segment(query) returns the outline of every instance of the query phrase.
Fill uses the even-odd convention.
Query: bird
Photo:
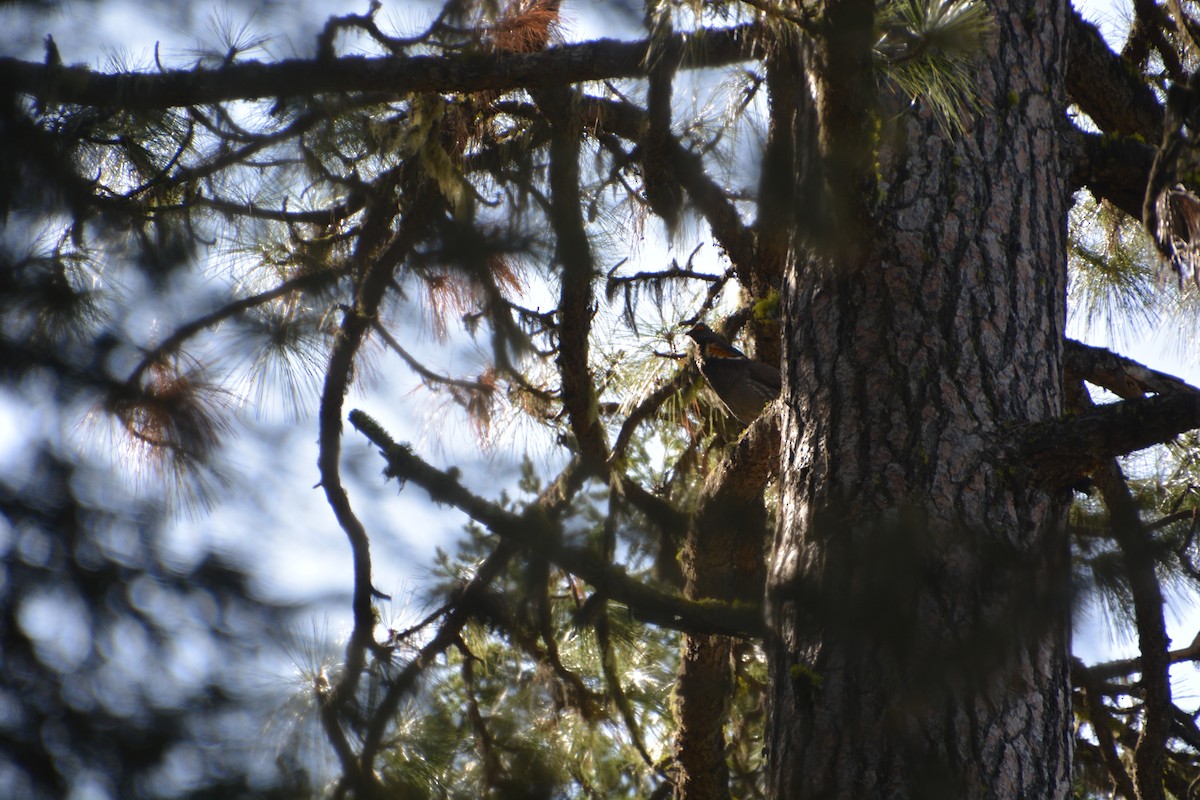
[[[697,343],[696,359],[700,372],[731,415],[744,424],[749,424],[760,414],[765,406],[779,395],[781,388],[781,373],[778,368],[749,358],[726,339],[703,323],[697,323],[686,334]]]

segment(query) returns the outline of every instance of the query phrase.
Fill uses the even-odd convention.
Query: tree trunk
[[[753,604],[764,580],[764,535],[768,527],[761,487],[766,484],[771,465],[778,462],[778,429],[763,418],[737,442],[716,470],[709,472],[680,557],[686,581],[685,594],[690,600],[718,600],[730,603]],[[730,797],[729,772],[724,731],[735,680],[732,661],[733,641],[725,636],[686,634],[681,654],[678,683],[674,700],[676,777],[675,800],[719,800]]]
[[[851,247],[823,248],[798,259],[785,280],[785,370],[780,523],[771,555],[768,594],[772,683],[768,744],[771,796],[779,798],[1062,799],[1070,789],[1068,550],[1064,522],[1067,497],[1048,493],[1000,463],[995,444],[1011,425],[1057,417],[1062,411],[1061,359],[1064,335],[1067,189],[1055,135],[1063,116],[1067,4],[1026,0],[992,3],[998,30],[976,78],[982,106],[960,133],[948,134],[925,109],[901,116],[902,136],[886,136],[872,165],[878,197],[828,202],[840,236],[866,223]],[[809,64],[827,182],[854,159],[830,162],[841,114],[830,113],[833,59],[817,45]]]

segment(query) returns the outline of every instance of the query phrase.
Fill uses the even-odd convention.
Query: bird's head
[[[744,354],[735,348],[723,337],[701,322],[694,325],[686,334],[696,342],[704,356],[710,358],[735,358],[740,359],[745,358]]]

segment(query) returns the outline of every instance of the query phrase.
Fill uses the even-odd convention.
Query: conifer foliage
[[[634,41],[576,36],[572,2],[448,0],[421,30],[400,29],[383,4],[327,19],[306,55],[273,59],[270,37],[237,28],[194,62],[103,68],[75,64],[48,36],[42,62],[0,57],[0,351],[6,397],[42,397],[69,418],[192,505],[221,500],[224,456],[247,406],[283,404],[320,444],[314,479],[353,559],[352,626],[335,664],[308,664],[298,698],[320,730],[330,769],[315,756],[290,789],[336,797],[683,797],[833,796],[825,779],[872,787],[873,796],[1023,797],[1005,757],[934,775],[905,745],[877,760],[839,748],[828,777],[787,776],[795,717],[845,681],[822,656],[859,618],[817,606],[881,576],[919,595],[951,572],[892,543],[841,588],[779,586],[782,572],[836,551],[796,548],[787,533],[804,475],[838,457],[816,438],[832,417],[796,388],[804,336],[791,311],[822,308],[822,288],[856,290],[884,237],[936,264],[957,241],[904,239],[905,213],[928,199],[900,195],[928,155],[996,129],[1019,130],[1053,104],[1052,150],[1064,168],[1045,192],[1074,193],[1069,248],[1039,264],[1049,296],[1069,282],[1070,308],[1090,323],[1125,314],[1159,325],[1196,319],[1194,158],[1199,21],[1188,3],[1138,3],[1119,54],[1067,4],[1000,0],[651,1],[610,6],[642,27]],[[1061,734],[1054,797],[1194,798],[1200,781],[1200,733],[1193,703],[1173,693],[1171,670],[1200,656],[1166,639],[1168,595],[1200,589],[1198,518],[1200,390],[1121,355],[1062,336],[1040,351],[1057,415],[1014,418],[979,435],[986,448],[949,461],[993,460],[999,482],[1043,491],[1064,519],[1059,543],[1008,569],[1062,576],[1048,619],[1100,606],[1140,647],[1133,660],[1050,665],[1047,686],[1012,689],[1048,698],[1043,727]],[[371,376],[376,383],[413,383],[456,406],[483,446],[550,441],[553,457],[526,463],[517,492],[492,491],[380,423],[378,409],[349,407],[346,395],[385,360],[406,374]],[[379,558],[367,508],[386,509],[397,485],[471,520],[463,544],[440,555],[434,605],[415,624],[391,622],[382,592],[396,568]],[[102,594],[130,573],[96,554],[61,560],[21,551],[5,582],[3,689],[23,693],[40,656],[11,587],[71,568],[72,603],[128,611]],[[784,393],[750,424],[729,416],[696,371],[684,331],[705,320],[758,360],[783,365]],[[0,487],[10,543],[79,527],[71,465],[48,451],[29,482]],[[21,772],[30,797],[70,789],[60,747],[15,734],[17,716],[0,714],[5,774]],[[992,67],[1046,22],[1067,57],[1032,94],[996,93]],[[985,214],[989,180],[947,154],[938,197],[962,197],[963,231]],[[69,688],[55,685],[38,713],[89,719],[79,752],[94,754],[113,719],[71,705]],[[371,442],[383,473],[373,493],[351,493],[343,454],[349,440]],[[1010,370],[972,387],[921,394],[920,419],[957,391],[993,398],[1023,376]],[[241,576],[205,562],[190,577],[217,598],[244,593]],[[818,348],[841,348],[843,373],[883,342],[839,340],[812,319]],[[940,713],[940,702],[914,692],[910,717],[879,719],[882,739]],[[653,264],[636,250],[643,231],[690,255]],[[157,750],[111,748],[90,769],[163,756]],[[866,454],[922,466],[943,457],[911,442],[911,452]],[[956,692],[995,683],[1000,672],[949,673]],[[465,342],[484,355],[470,365],[441,368]],[[138,567],[175,592],[179,581],[151,559]],[[999,733],[1028,751],[1029,719]],[[975,586],[967,593],[984,609],[1012,603]],[[906,650],[866,626],[861,646]],[[133,779],[111,784],[124,797],[158,791]],[[925,511],[893,509],[907,521],[940,518],[934,497]],[[862,781],[876,767],[908,790]],[[942,355],[958,363],[1007,341]],[[959,278],[949,271],[927,285],[930,298]],[[872,374],[860,382],[888,396],[894,384]],[[986,284],[983,267],[964,259],[961,273]],[[1062,719],[1053,716],[1054,695],[1071,698]],[[1118,398],[1097,405],[1084,383]],[[1150,446],[1155,459],[1124,460]]]

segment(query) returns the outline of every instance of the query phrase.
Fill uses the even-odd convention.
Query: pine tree
[[[1197,646],[1171,649],[1164,622],[1166,587],[1196,583],[1194,513],[1200,390],[1115,353],[1065,338],[1067,311],[1195,314],[1197,185],[1192,159],[1198,22],[1179,4],[1139,4],[1119,55],[1067,3],[1026,0],[856,0],[645,3],[642,40],[562,42],[559,2],[451,3],[420,32],[393,31],[378,11],[329,18],[307,57],[253,61],[265,38],[239,31],[194,64],[105,71],[75,65],[48,39],[44,64],[0,58],[5,284],[1,305],[8,385],[67,375],[138,458],[185,489],[220,494],[222,440],[236,424],[235,404],[270,395],[316,403],[317,481],[353,555],[353,629],[335,666],[310,665],[304,691],[336,763],[332,797],[590,796],[943,798],[1190,797],[1200,774],[1200,728],[1171,693],[1170,666],[1200,656]],[[527,463],[518,495],[483,491],[345,398],[382,354],[461,409],[485,442],[519,419],[553,441],[562,470],[548,475]],[[349,436],[376,447],[386,479],[472,518],[465,545],[439,558],[437,606],[415,627],[389,624],[378,587],[391,567],[373,558],[366,506],[386,507],[392,489],[351,497],[342,453]],[[784,375],[779,400],[746,425],[703,383],[681,326],[704,320]],[[1138,659],[1087,666],[1070,655],[1071,614],[1091,601],[1110,606],[1138,638]],[[486,365],[454,375],[429,366],[444,359],[409,343],[416,319],[451,349],[469,339],[486,353]],[[629,253],[630,231],[655,230],[693,257],[650,266]],[[143,302],[189,309],[166,330],[137,324]],[[1153,470],[1122,459],[1150,446],[1161,456]],[[712,239],[721,258],[696,258],[695,239]],[[1096,405],[1085,382],[1120,399]]]

